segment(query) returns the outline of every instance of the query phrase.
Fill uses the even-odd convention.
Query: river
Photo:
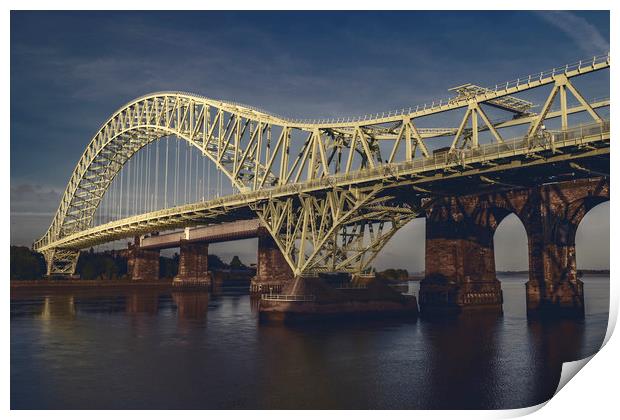
[[[609,276],[584,276],[586,315],[584,320],[528,322],[525,310],[525,276],[500,276],[504,295],[504,316],[468,316],[439,320],[391,320],[324,322],[290,326],[257,323],[256,304],[247,293],[247,285],[224,287],[212,295],[202,292],[58,292],[51,294],[24,294],[11,297],[11,409],[135,409],[461,409],[520,408],[540,403],[554,395],[563,362],[586,357],[599,350],[606,331],[609,305]],[[411,291],[417,291],[418,283],[410,282]]]

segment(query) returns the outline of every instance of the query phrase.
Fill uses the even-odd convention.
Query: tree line
[[[83,279],[115,280],[127,278],[127,259],[123,251],[115,250],[96,252],[92,248],[88,251],[80,253],[76,269],[77,274]],[[34,280],[43,279],[46,273],[46,267],[43,255],[27,247],[19,246],[10,246],[10,280]],[[208,268],[213,271],[224,270],[248,270],[247,266],[235,255],[229,263],[223,262],[221,258],[214,254],[208,254]],[[176,252],[172,257],[160,256],[160,278],[172,278],[178,273],[179,256]],[[407,270],[401,269],[388,269],[380,272],[373,270],[378,278],[393,282],[399,282],[408,280],[409,274]]]
[[[96,252],[92,248],[88,251],[80,253],[75,272],[83,279],[116,280],[127,278],[127,258],[121,251],[115,250]],[[46,272],[46,265],[43,255],[24,246],[10,246],[10,280],[35,280],[44,279]],[[242,270],[249,268],[235,255],[229,264],[225,263],[218,255],[208,254],[208,265],[210,270]],[[170,278],[178,274],[179,256],[176,252],[172,257],[160,256],[160,278]]]

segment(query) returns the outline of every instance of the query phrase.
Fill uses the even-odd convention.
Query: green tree
[[[179,254],[175,253],[172,257],[168,257],[160,256],[160,278],[172,278],[177,274],[178,270],[179,258]]]
[[[216,255],[212,254],[208,254],[208,265],[209,269],[215,270],[220,269],[224,269],[229,268],[229,266],[221,260],[221,258]]]
[[[10,246],[10,279],[21,280],[35,280],[43,278],[46,272],[46,267],[44,258],[41,254],[31,250],[28,247]]]
[[[232,269],[239,270],[248,268],[241,262],[241,261],[239,257],[235,255],[232,259],[230,264],[230,268]]]
[[[77,265],[76,270],[82,279],[93,280],[100,279],[111,280],[120,278],[127,273],[127,263],[126,258],[119,256],[115,251],[106,251],[102,253],[96,253],[92,249],[87,252],[81,253]]]

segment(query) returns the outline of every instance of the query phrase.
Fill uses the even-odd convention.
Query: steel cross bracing
[[[609,123],[599,116],[597,109],[609,106],[609,100],[587,101],[571,82],[572,78],[610,67],[610,58],[606,55],[490,88],[469,85],[458,87],[456,98],[392,115],[377,115],[365,120],[307,121],[279,117],[251,107],[180,92],[156,93],[139,98],[122,107],[97,132],[76,166],[48,232],[33,247],[46,255],[49,274],[73,273],[80,248],[152,231],[220,221],[243,209],[252,209],[273,236],[295,274],[319,271],[363,272],[395,231],[421,212],[420,204],[402,203],[389,193],[392,188],[433,178],[460,176],[473,169],[478,171],[501,170],[505,161],[520,156],[529,159],[528,164],[542,164],[555,159],[568,159],[584,153],[608,153]],[[229,197],[142,214],[94,227],[94,214],[112,181],[132,155],[151,142],[171,134],[197,148],[225,174],[239,193]],[[463,108],[464,114],[457,127],[421,128],[417,121],[425,117]],[[530,103],[512,95],[546,85],[552,86],[549,96],[538,113],[534,113]],[[445,135],[453,138],[450,150],[442,153],[433,152],[428,142]],[[520,125],[528,126],[526,135],[509,141],[500,135],[501,129]],[[568,116],[576,113],[588,113],[594,124],[572,128],[568,126]],[[492,121],[482,108],[483,103],[509,112],[513,115],[500,121]],[[544,121],[560,117],[562,129],[557,132],[541,131]],[[491,143],[481,144],[479,134],[490,132]],[[577,100],[578,106],[568,106],[567,91]],[[559,93],[560,107],[556,110],[551,107]],[[537,154],[550,151],[552,156],[539,159]]]

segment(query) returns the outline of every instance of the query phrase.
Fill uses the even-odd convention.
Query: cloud
[[[34,240],[40,237],[47,229],[54,215],[61,197],[62,191],[56,188],[32,183],[23,182],[16,185],[12,185],[10,191],[10,241],[12,245],[17,245],[30,246]]]
[[[567,11],[548,11],[536,13],[540,18],[558,29],[571,39],[585,54],[599,54],[608,52],[610,48],[609,43],[601,33],[597,27],[589,22],[584,18]]]
[[[10,194],[11,216],[18,215],[26,216],[27,215],[34,215],[38,216],[47,215],[53,215],[58,206],[62,192],[61,190],[53,187],[49,187],[36,184],[22,183],[11,187]]]

